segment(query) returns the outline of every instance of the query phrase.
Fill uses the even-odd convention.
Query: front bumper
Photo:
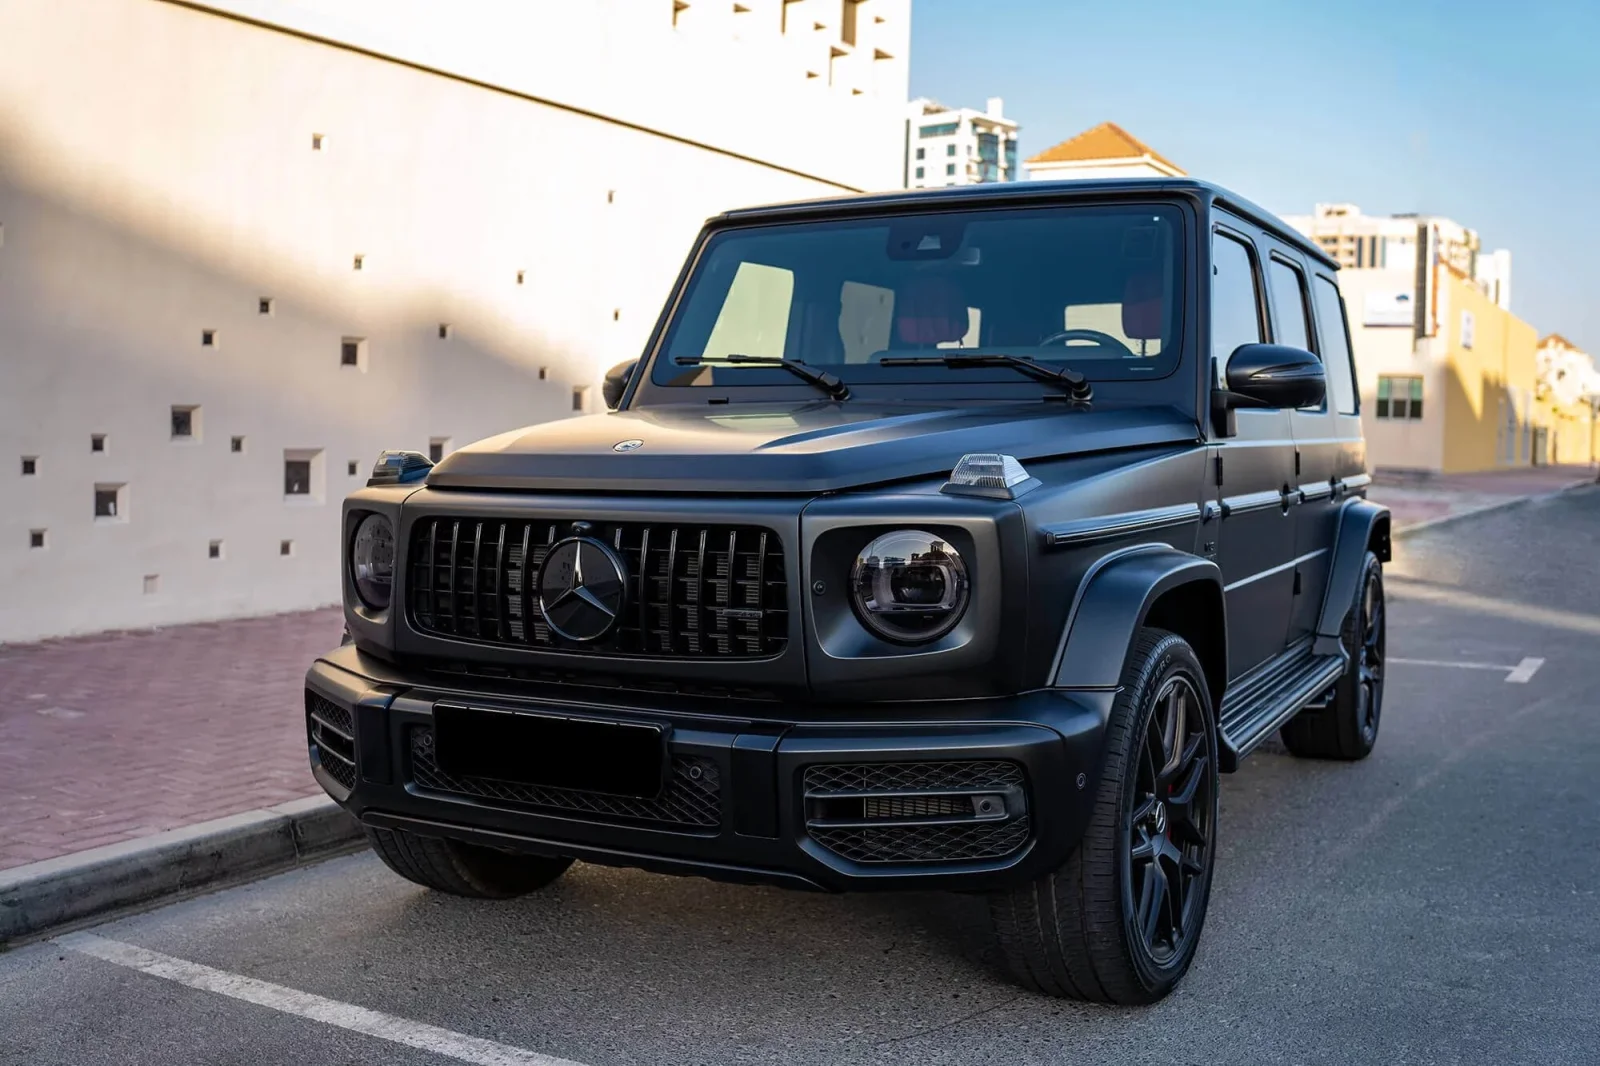
[[[314,776],[331,796],[369,827],[407,830],[509,849],[716,879],[829,890],[930,888],[980,892],[1025,881],[1061,864],[1081,837],[1093,800],[1112,691],[1044,690],[1008,698],[897,705],[819,706],[672,697],[407,672],[347,645],[320,658],[307,673],[307,725]],[[431,761],[433,707],[438,701],[668,725],[671,772],[661,797],[638,800],[448,776]]]

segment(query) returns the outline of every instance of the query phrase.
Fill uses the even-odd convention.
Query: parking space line
[[[1508,683],[1527,683],[1545,662],[1544,658],[1532,657],[1525,657],[1515,666],[1500,664],[1465,661],[1448,661],[1391,657],[1385,661],[1390,664],[1431,667],[1495,671],[1507,674],[1504,680]]]
[[[95,958],[193,988],[214,993],[358,1033],[481,1066],[578,1066],[582,1064],[421,1023],[213,968],[88,933],[73,933],[54,939],[55,944]]]

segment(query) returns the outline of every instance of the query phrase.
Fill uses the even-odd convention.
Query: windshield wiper
[[[848,386],[834,374],[814,368],[802,362],[778,357],[750,355],[731,353],[726,355],[711,357],[698,356],[676,357],[674,363],[681,366],[694,366],[728,364],[749,364],[779,367],[812,384],[835,400],[843,401],[851,396]]]
[[[946,355],[886,357],[878,361],[883,366],[918,366],[939,365],[961,368],[1004,366],[1018,370],[1034,379],[1061,387],[1072,399],[1088,401],[1092,396],[1092,387],[1082,373],[1066,367],[1053,368],[1024,357],[1001,353],[979,353],[963,354],[954,352]]]

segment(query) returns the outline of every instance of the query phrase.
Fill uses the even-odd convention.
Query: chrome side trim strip
[[[1372,482],[1372,477],[1367,474],[1361,474],[1342,479],[1342,483],[1347,491],[1352,491],[1369,486]]]
[[[1192,503],[1118,514],[1091,517],[1042,527],[1045,545],[1052,548],[1081,544],[1110,537],[1142,533],[1198,520],[1202,514],[1199,504]]]
[[[1297,557],[1277,566],[1256,573],[1224,586],[1225,593],[1296,566],[1325,553],[1330,549],[1323,548]]]
[[[1224,517],[1270,508],[1278,508],[1283,506],[1284,500],[1283,494],[1276,490],[1264,491],[1223,498],[1222,504]]]
[[[1299,486],[1298,490],[1303,501],[1315,500],[1333,496],[1335,491],[1333,482],[1315,482]]]

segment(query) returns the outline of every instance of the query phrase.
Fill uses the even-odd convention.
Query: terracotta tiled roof
[[[1027,163],[1072,162],[1138,158],[1146,156],[1181,173],[1181,168],[1152,149],[1116,124],[1108,121],[1100,124],[1028,159]]]
[[[1553,333],[1539,340],[1540,346],[1551,345],[1557,345],[1578,351],[1578,346],[1559,334]]]

